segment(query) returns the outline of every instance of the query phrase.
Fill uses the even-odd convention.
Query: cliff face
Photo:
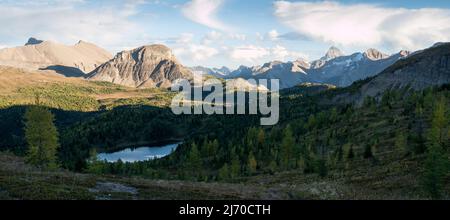
[[[169,87],[174,80],[185,78],[190,80],[192,74],[189,70],[181,65],[176,59],[168,47],[161,45],[152,45],[148,46],[144,46],[133,50],[120,52],[111,60],[100,66],[91,73],[89,77],[90,80],[105,81],[127,86],[136,87]]]

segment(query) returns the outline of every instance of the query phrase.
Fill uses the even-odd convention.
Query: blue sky
[[[395,0],[365,1],[361,0],[317,1],[228,0],[0,0],[0,47],[9,47],[21,45],[31,36],[46,40],[50,40],[72,45],[79,40],[92,42],[114,53],[148,44],[161,43],[170,47],[182,63],[188,66],[199,65],[214,67],[227,66],[234,68],[240,65],[256,65],[273,60],[316,59],[323,55],[330,46],[337,46],[347,54],[372,48],[376,48],[386,53],[395,53],[402,49],[415,50],[430,46],[437,41],[450,41],[450,0]]]

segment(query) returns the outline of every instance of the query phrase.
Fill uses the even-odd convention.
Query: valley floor
[[[45,199],[92,200],[192,200],[219,199],[236,200],[247,199],[262,200],[310,199],[424,199],[420,189],[420,184],[417,179],[416,161],[406,160],[383,166],[374,166],[370,169],[364,168],[356,168],[346,172],[333,172],[326,178],[321,178],[316,175],[304,175],[297,172],[287,172],[274,175],[261,175],[243,179],[238,183],[211,183],[146,179],[135,177],[100,176],[88,174],[80,174],[64,171],[48,172],[39,170],[26,165],[22,158],[5,153],[0,153],[0,199],[10,199],[41,200]]]

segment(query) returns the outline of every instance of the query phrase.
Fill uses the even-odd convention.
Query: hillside
[[[241,125],[236,122],[224,121],[217,117],[215,126],[205,122],[208,140],[204,140],[205,135],[194,134],[175,154],[163,160],[155,162],[104,164],[98,174],[76,174],[68,171],[58,172],[44,172],[24,164],[21,158],[5,154],[0,154],[0,198],[39,199],[45,198],[60,199],[425,199],[429,198],[422,188],[423,163],[425,159],[423,138],[429,127],[429,117],[433,101],[423,97],[445,97],[450,100],[448,87],[436,90],[430,90],[404,99],[397,95],[378,105],[373,103],[357,109],[343,108],[324,110],[308,116],[296,116],[299,111],[305,112],[300,106],[306,105],[305,97],[291,97],[282,101],[285,105],[282,122],[278,127],[264,129],[265,141],[262,147],[254,143],[252,127],[236,130]],[[273,167],[271,160],[264,159],[269,155],[275,155],[282,150],[280,143],[287,124],[291,125],[295,142],[292,154],[296,162],[287,169],[282,167],[281,162]],[[102,125],[110,114],[128,133],[120,132],[121,139],[141,129],[138,125],[135,130],[128,124],[124,123],[127,119],[127,111],[123,110],[115,114],[108,112],[98,120],[90,121],[88,126],[79,129],[93,128],[98,125],[96,129],[84,132],[83,136],[95,130],[96,136],[100,134],[112,137],[112,133]],[[230,154],[239,148],[239,167],[238,176],[224,179],[216,179],[217,170]],[[192,174],[190,162],[186,157],[190,153],[192,140],[197,143],[202,156],[202,165]],[[262,150],[257,154],[258,168],[254,173],[246,173],[246,152],[253,146]],[[208,141],[225,135],[228,139],[220,139],[218,153],[214,160],[202,152],[209,147]],[[326,158],[327,174],[324,176],[309,163],[305,155],[315,158]],[[407,145],[403,148],[397,145],[399,132],[407,134]],[[450,194],[449,175],[447,175],[444,191],[447,199]],[[425,110],[421,114],[412,110],[420,106]],[[224,128],[219,132],[212,132],[210,128]],[[265,149],[271,149],[276,151],[267,155]],[[30,181],[34,187],[21,187],[29,185]],[[136,117],[136,112],[128,115]],[[170,126],[178,126],[178,121]],[[326,149],[326,157],[321,152]],[[310,148],[309,154],[303,152]],[[286,103],[295,103],[288,107]],[[231,150],[226,146],[234,146]],[[274,160],[282,159],[275,156]],[[371,154],[367,154],[369,147]]]
[[[10,67],[0,66],[0,108],[6,108],[12,106],[16,106],[33,104],[37,95],[39,95],[42,102],[47,106],[64,110],[85,111],[97,111],[101,109],[110,109],[117,106],[123,105],[142,104],[146,103],[150,105],[161,106],[166,106],[170,104],[170,98],[172,95],[169,91],[160,89],[137,89],[125,87],[105,82],[98,82],[88,81],[81,78],[68,78],[52,72],[34,71]]]

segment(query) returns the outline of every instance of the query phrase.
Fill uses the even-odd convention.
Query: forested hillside
[[[329,103],[329,97],[351,90],[351,88],[338,89],[328,86],[309,84],[282,91],[280,103],[280,122],[274,126],[259,126],[260,115],[174,115],[168,107],[154,105],[150,103],[128,103],[127,99],[121,99],[119,106],[108,110],[90,111],[70,111],[64,107],[50,109],[55,116],[55,121],[59,134],[56,157],[58,166],[65,169],[97,175],[116,175],[124,177],[137,176],[148,179],[159,179],[203,182],[207,183],[220,182],[235,184],[239,183],[251,186],[261,184],[267,187],[274,187],[274,194],[283,198],[351,198],[355,199],[370,198],[449,198],[449,117],[450,89],[448,85],[417,91],[407,88],[387,90],[380,98],[369,97],[360,105]],[[110,163],[97,160],[96,153],[114,151],[133,146],[139,146],[174,141],[184,141],[174,153],[162,159],[143,162],[126,163],[121,161]],[[2,149],[13,152],[18,155],[29,155],[28,144],[23,128],[27,120],[23,116],[28,106],[13,106],[1,110],[3,129]],[[317,191],[317,184],[323,184],[329,192]],[[47,105],[45,99],[40,104]]]

